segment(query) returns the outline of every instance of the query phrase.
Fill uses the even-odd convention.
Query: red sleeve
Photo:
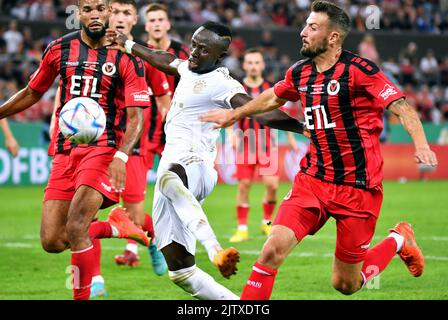
[[[50,88],[58,74],[58,64],[59,56],[55,53],[54,46],[54,41],[48,45],[48,46],[43,55],[42,60],[40,64],[38,69],[31,75],[28,85],[32,90],[42,93],[47,91]]]
[[[145,72],[147,83],[151,89],[154,96],[160,96],[171,93],[170,92],[170,90],[166,74],[155,68],[148,63],[144,61],[145,67]]]
[[[145,71],[143,62],[140,58],[128,55],[124,55],[121,60],[120,67],[120,73],[124,86],[125,107],[140,107],[145,108],[150,106],[150,99],[148,90],[148,86],[146,82],[145,75]]]
[[[188,47],[183,44],[182,43],[181,50],[179,52],[179,56],[178,58],[182,60],[187,60],[189,57],[190,52],[189,51]]]
[[[286,74],[284,79],[278,82],[274,85],[274,93],[275,93],[277,97],[290,101],[295,101],[299,100],[299,93],[297,89],[294,85],[292,78],[292,72],[295,66],[293,66],[287,70]]]
[[[369,65],[364,66],[364,68],[355,67],[355,79],[356,83],[355,86],[367,92],[373,99],[375,103],[383,108],[387,108],[392,102],[404,97],[404,95],[398,87],[375,65],[371,62],[368,62],[372,68],[368,68]]]

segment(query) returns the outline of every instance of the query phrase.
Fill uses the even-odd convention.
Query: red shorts
[[[296,176],[291,190],[281,204],[273,224],[285,226],[293,230],[299,243],[307,235],[313,235],[325,224],[330,216],[336,219],[337,235],[335,255],[338,259],[346,263],[358,263],[363,261],[375,231],[376,222],[382,205],[383,194],[382,185],[367,190],[345,185],[339,185],[322,181],[306,174],[299,172]]]
[[[259,176],[279,176],[279,155],[278,148],[273,148],[269,147],[266,152],[258,152],[250,153],[246,144],[243,151],[237,152],[236,157],[236,178],[239,180],[245,179],[252,180],[256,171]]]
[[[158,155],[159,157],[160,158],[164,149],[164,145],[159,145],[156,147],[151,147],[147,153],[145,157],[145,159],[147,167],[148,170],[153,168],[154,164],[155,155]]]
[[[77,189],[82,185],[86,185],[98,191],[105,197],[101,208],[106,208],[119,202],[119,194],[113,191],[108,176],[108,168],[117,149],[110,147],[76,147],[61,154],[56,154],[53,159],[49,180],[45,191],[44,200],[66,200],[71,201]]]
[[[126,167],[126,182],[124,191],[121,194],[122,199],[126,202],[133,203],[137,203],[141,202],[145,200],[147,181],[146,179],[147,175],[148,168],[146,156],[130,155]]]

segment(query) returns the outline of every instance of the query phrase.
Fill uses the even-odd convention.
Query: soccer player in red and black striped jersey
[[[265,168],[258,171],[266,188],[262,202],[263,210],[263,217],[261,225],[262,234],[269,235],[271,227],[270,223],[276,204],[276,194],[278,187],[279,179],[278,172],[278,151],[275,131],[261,124],[252,118],[245,118],[237,122],[234,130],[228,130],[229,136],[237,153],[236,160],[236,177],[238,180],[237,203],[236,207],[238,227],[235,233],[229,241],[235,243],[247,240],[249,239],[248,225],[248,216],[250,207],[249,202],[249,194],[256,169]],[[248,95],[254,98],[266,90],[272,87],[272,84],[263,78],[263,73],[265,66],[263,55],[259,49],[255,48],[250,48],[244,53],[242,66],[246,74],[242,84]],[[287,132],[288,137],[288,141],[295,141],[292,132]]]
[[[182,43],[170,38],[169,31],[171,30],[171,26],[168,9],[165,4],[157,3],[150,3],[146,10],[145,17],[145,31],[147,32],[148,38],[147,46],[150,48],[166,51],[174,55],[183,60],[187,60],[189,56],[189,48]],[[151,117],[151,127],[148,133],[149,145],[148,144],[149,151],[156,155],[161,156],[165,144],[164,121],[166,114],[162,114],[158,109],[153,107]],[[166,75],[172,95],[173,94],[179,81],[179,77],[167,74]]]
[[[291,190],[279,208],[271,234],[265,244],[242,293],[241,299],[268,299],[271,294],[277,270],[291,251],[305,236],[315,234],[331,216],[336,220],[337,236],[332,280],[334,288],[344,294],[352,294],[362,288],[364,284],[385,269],[397,252],[413,276],[420,277],[424,268],[424,258],[415,240],[413,231],[409,223],[401,222],[391,229],[389,236],[369,250],[382,202],[382,160],[379,138],[383,126],[382,115],[385,108],[398,116],[414,142],[416,162],[433,166],[437,165],[437,158],[428,145],[423,128],[416,112],[406,101],[402,93],[383,73],[374,63],[342,49],[342,44],[349,31],[350,18],[341,8],[328,1],[315,1],[311,7],[311,12],[301,33],[303,45],[301,53],[308,58],[298,62],[288,70],[284,79],[258,97],[239,109],[227,112],[213,112],[202,120],[216,122],[221,126],[227,126],[246,116],[275,109],[283,105],[286,100],[300,101],[304,107],[306,125],[311,135],[310,150],[301,162],[301,171],[297,174]]]
[[[52,141],[55,153],[48,183],[45,192],[42,214],[41,235],[42,246],[47,252],[57,253],[69,248],[72,252],[73,290],[74,299],[89,299],[93,271],[91,262],[94,257],[93,239],[114,237],[125,238],[133,238],[148,246],[148,239],[145,233],[133,223],[123,209],[115,208],[110,214],[107,222],[98,221],[91,223],[100,208],[105,208],[118,202],[120,193],[125,186],[127,158],[140,136],[143,125],[142,109],[149,106],[149,96],[144,71],[143,62],[137,58],[109,48],[105,34],[110,12],[108,0],[79,0],[79,20],[83,29],[69,34],[52,42],[45,51],[39,68],[32,76],[28,85],[0,107],[0,118],[22,111],[36,103],[49,88],[59,74],[60,105],[56,112],[56,120],[65,102],[75,97],[83,96],[92,98],[102,106],[106,114],[106,127],[103,135],[96,141],[88,145],[75,145],[65,139],[60,132],[57,120]],[[125,111],[127,115],[126,132],[119,125]]]

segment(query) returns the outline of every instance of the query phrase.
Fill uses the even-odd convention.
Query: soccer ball
[[[106,118],[103,108],[93,99],[86,97],[77,97],[79,98],[74,98],[67,102],[62,109],[59,115],[59,126],[61,131],[65,138],[76,144],[87,144],[95,142],[104,133],[106,122]]]

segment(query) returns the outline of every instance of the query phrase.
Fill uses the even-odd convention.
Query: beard
[[[87,26],[83,25],[82,26],[83,30],[85,31],[86,35],[94,41],[98,41],[103,37],[104,37],[106,33],[106,29],[108,25],[108,23],[105,24],[107,25],[103,25],[103,28],[99,31],[90,31],[90,30]]]
[[[314,58],[318,56],[323,53],[325,53],[328,49],[328,45],[326,40],[323,40],[314,47],[316,48],[311,48],[309,47],[305,49],[303,46],[300,52],[303,56],[311,58]]]

